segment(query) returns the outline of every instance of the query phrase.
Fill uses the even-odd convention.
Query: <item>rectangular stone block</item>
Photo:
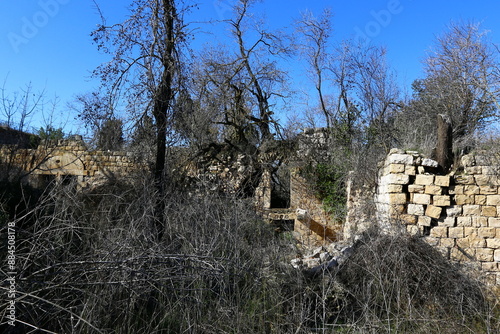
[[[444,247],[451,248],[455,247],[455,239],[450,237],[448,238],[441,238],[439,241],[439,246]]]
[[[403,164],[395,164],[393,163],[388,166],[389,173],[395,174],[400,173],[404,173],[405,171],[405,165]]]
[[[464,227],[450,227],[448,230],[448,237],[451,238],[463,238],[464,236]]]
[[[474,176],[475,180],[475,183],[479,186],[485,186],[490,184],[490,176],[486,175],[476,175]]]
[[[475,256],[478,261],[483,262],[490,262],[494,261],[494,250],[490,248],[479,248],[475,250],[477,251],[476,252]]]
[[[437,195],[441,195],[443,192],[442,187],[434,185],[426,185],[425,188],[425,192],[426,194]]]
[[[474,204],[481,205],[486,205],[486,195],[475,195],[474,197],[475,201],[474,199]]]
[[[466,185],[464,188],[464,194],[468,195],[472,195],[479,194],[480,190],[480,188],[478,186],[474,185]]]
[[[481,268],[482,270],[487,272],[490,271],[498,271],[498,263],[496,262],[483,262]]]
[[[480,237],[476,234],[471,234],[473,235],[464,236],[464,238],[458,238],[456,241],[458,246],[462,248],[481,248],[486,246],[486,242],[484,238]]]
[[[480,227],[482,228],[478,228],[478,236],[486,238],[494,238],[496,235],[496,230],[495,228],[487,227]]]
[[[474,195],[455,195],[454,200],[455,198],[455,203],[458,205],[462,205],[473,204],[475,200]]]
[[[486,217],[475,216],[471,217],[472,222],[472,226],[475,227],[488,227],[488,218]]]
[[[424,158],[421,163],[422,166],[426,167],[437,168],[438,166],[438,165],[437,161],[428,158]]]
[[[399,184],[404,185],[409,183],[410,177],[409,175],[401,174],[389,174],[382,177],[381,183],[384,184]]]
[[[472,218],[470,217],[457,217],[457,226],[471,227],[472,225]]]
[[[481,206],[477,205],[464,205],[463,208],[463,214],[466,216],[479,216],[481,212]]]
[[[430,234],[431,237],[440,238],[447,238],[448,236],[448,227],[442,226],[436,226],[431,229]]]
[[[500,249],[500,239],[498,238],[486,238],[486,247],[496,249]]]
[[[464,169],[467,174],[474,174],[472,175],[478,174],[482,174],[482,170],[481,166],[468,166],[470,167],[465,167]]]
[[[494,261],[498,263],[499,261],[500,263],[500,249],[496,249],[494,252]]]
[[[484,185],[486,186],[480,186],[480,194],[489,195],[498,194],[498,186],[488,185]]]
[[[434,180],[434,175],[428,175],[418,174],[420,175],[416,175],[415,184],[420,185],[429,185],[433,184]]]
[[[400,215],[404,213],[406,206],[401,204],[391,204],[389,208],[389,213],[391,217],[395,218],[399,218]]]
[[[458,216],[462,214],[462,206],[456,205],[452,206],[451,206],[447,208],[446,209],[446,215],[450,217],[453,217]]]
[[[427,205],[431,203],[431,196],[428,194],[424,194],[414,193],[413,196],[413,200],[412,198],[413,203],[418,204]]]
[[[446,207],[451,205],[450,196],[444,195],[435,195],[434,197],[433,195],[432,201],[433,205],[438,206]]]
[[[405,169],[404,173],[407,175],[411,175],[412,176],[416,175],[416,168],[415,166],[405,165]]]
[[[437,206],[432,205],[428,205],[425,211],[425,215],[429,217],[438,219],[441,215],[442,211],[442,208]]]
[[[481,215],[485,217],[496,217],[497,215],[497,207],[495,206],[482,206]]]
[[[424,215],[424,206],[419,204],[408,204],[407,211],[408,214],[412,215],[416,215],[420,216]]]
[[[500,205],[500,195],[487,195],[486,200],[486,204],[489,205],[493,205],[497,206]]]
[[[409,234],[412,235],[416,235],[420,233],[420,228],[418,226],[409,224],[411,225],[406,225],[406,229]]]
[[[464,193],[464,186],[462,185],[453,185],[448,188],[450,196],[451,195],[463,195]]]
[[[431,226],[432,220],[430,217],[424,216],[418,216],[418,219],[417,224],[420,226]],[[435,226],[434,228],[436,228]]]
[[[495,218],[492,217],[488,218],[488,227],[500,228],[500,218]]]
[[[472,259],[474,258],[475,250],[470,248],[462,249],[455,248],[451,248],[450,253],[450,259],[454,261],[463,262],[468,262]]]
[[[438,221],[438,226],[444,226],[451,227],[455,227],[456,223],[456,217],[447,217],[443,219]]]
[[[390,193],[402,193],[402,185],[393,184],[389,184],[387,187],[387,192]]]
[[[408,185],[408,191],[411,193],[424,193],[425,189],[425,186],[421,185],[410,184],[412,185]]]
[[[465,185],[470,185],[475,183],[474,178],[472,175],[455,175],[454,178],[456,184]]]
[[[434,184],[438,186],[447,187],[449,187],[450,183],[450,176],[441,176],[437,175],[439,176],[435,176]]]
[[[413,156],[412,155],[404,154],[390,154],[387,159],[389,164],[395,164],[412,165],[414,160]]]
[[[402,221],[404,223],[408,225],[416,225],[418,220],[417,216],[409,214],[404,214],[400,216],[400,218]]]

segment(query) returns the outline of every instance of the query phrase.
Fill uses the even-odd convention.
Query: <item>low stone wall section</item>
[[[461,158],[461,165],[448,175],[437,175],[437,162],[410,151],[391,150],[379,172],[377,189],[375,197],[379,223],[384,227],[397,222],[402,224],[411,234],[418,234],[424,237],[426,241],[439,249],[444,256],[454,261],[476,263],[486,274],[490,283],[500,284],[500,180],[498,170],[499,162],[497,158],[484,155],[466,155]]]

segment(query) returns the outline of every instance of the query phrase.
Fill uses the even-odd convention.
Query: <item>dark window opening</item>
[[[281,166],[276,172],[272,174],[271,181],[271,208],[290,208],[290,178],[289,169],[283,166]]]

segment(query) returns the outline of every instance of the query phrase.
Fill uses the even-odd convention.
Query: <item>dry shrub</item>
[[[410,236],[405,233],[383,234],[372,229],[364,234],[363,238],[355,244],[352,255],[339,270],[336,278],[343,285],[347,298],[337,320],[357,325],[361,332],[370,332],[374,329],[379,332],[399,332],[466,333],[487,332],[493,325],[489,322],[490,306],[484,295],[485,288],[476,280],[470,277],[456,265],[452,264],[435,249],[416,236]]]

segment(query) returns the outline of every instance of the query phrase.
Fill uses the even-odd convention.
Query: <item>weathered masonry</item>
[[[43,142],[35,149],[20,148],[16,145],[0,145],[0,158],[3,166],[12,169],[8,172],[25,173],[28,177],[29,182],[35,185],[43,184],[52,179],[64,181],[74,178],[80,187],[87,187],[91,180],[94,184],[100,180],[111,179],[118,177],[128,177],[145,166],[134,161],[130,153],[122,151],[112,151],[88,150],[80,136],[71,139]]]
[[[379,172],[377,190],[374,196],[378,222],[382,228],[394,224],[401,224],[412,234],[419,234],[430,244],[438,248],[445,257],[458,262],[469,262],[478,264],[487,275],[489,283],[500,284],[500,194],[499,159],[485,154],[466,155],[461,158],[460,166],[448,175],[440,175],[436,173],[438,165],[436,161],[427,159],[415,152],[410,151],[392,150]],[[349,221],[354,224],[355,219],[350,216]]]

